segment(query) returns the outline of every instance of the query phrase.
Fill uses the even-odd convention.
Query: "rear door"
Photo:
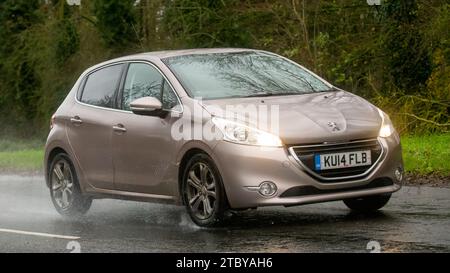
[[[111,141],[114,119],[114,113],[118,112],[114,108],[120,80],[125,65],[120,64],[105,67],[95,71],[87,76],[84,81],[84,86],[78,95],[78,99],[71,111],[71,117],[67,132],[70,144],[82,170],[82,174],[86,182],[97,188],[108,189],[114,189],[113,168]]]

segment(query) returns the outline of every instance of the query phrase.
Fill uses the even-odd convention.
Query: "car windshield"
[[[278,56],[262,52],[244,51],[245,52],[201,54],[186,55],[164,58],[163,61],[173,72],[190,95],[197,98],[210,99],[238,97],[256,97],[301,94],[328,91],[332,88],[320,79],[296,64]]]

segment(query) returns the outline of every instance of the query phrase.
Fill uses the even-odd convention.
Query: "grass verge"
[[[0,152],[0,172],[41,172],[43,169],[43,161],[44,153],[42,149],[37,150],[35,149],[29,149],[31,150],[10,151],[6,151]]]
[[[20,173],[24,172],[28,173],[33,172],[42,172],[43,168],[43,161],[44,153],[43,148],[44,144],[42,140],[32,139],[34,140],[22,140],[4,139],[0,139],[0,173],[9,172],[18,172]]]
[[[403,155],[406,171],[413,174],[423,175],[434,174],[446,176],[450,176],[450,134],[444,134],[440,135],[418,136],[408,136],[402,137]]]

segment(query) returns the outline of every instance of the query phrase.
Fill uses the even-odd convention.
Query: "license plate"
[[[371,153],[369,149],[364,151],[356,151],[339,153],[325,154],[316,154],[314,160],[315,158],[315,170],[323,170],[343,168],[355,167],[371,165]]]

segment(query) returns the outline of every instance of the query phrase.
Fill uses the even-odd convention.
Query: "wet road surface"
[[[241,212],[231,216],[226,227],[211,229],[199,228],[190,221],[183,207],[113,200],[95,200],[91,209],[85,217],[75,220],[65,219],[57,214],[51,203],[48,190],[42,177],[0,176],[0,252],[68,252],[72,250],[84,252],[369,252],[366,245],[371,241],[379,242],[381,252],[450,252],[450,189],[422,187],[405,187],[395,194],[388,205],[380,212],[369,215],[354,214],[349,212],[342,202],[335,202],[287,208],[277,207]]]

